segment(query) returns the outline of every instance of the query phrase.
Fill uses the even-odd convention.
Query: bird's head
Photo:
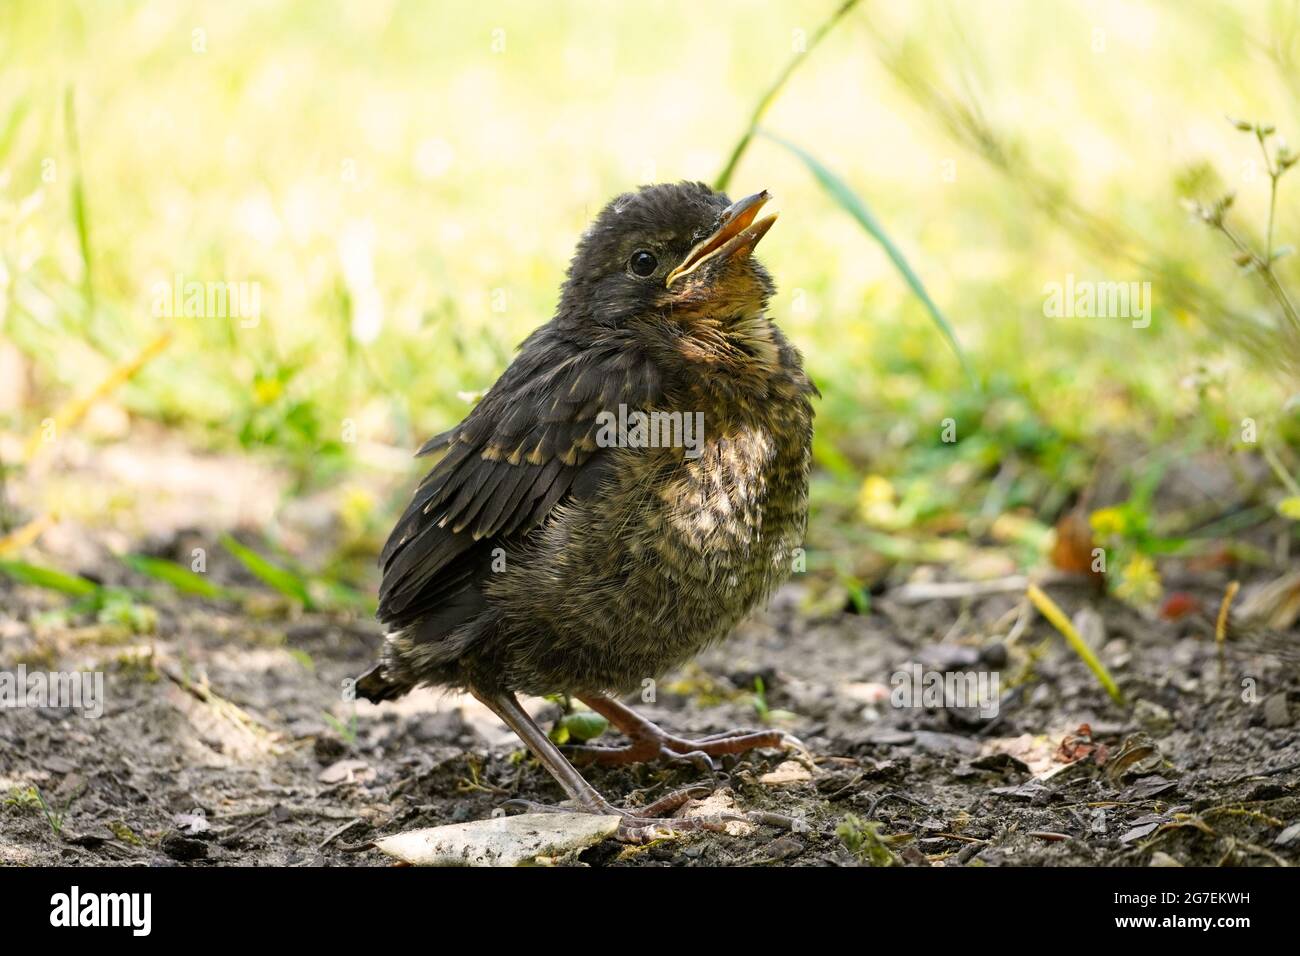
[[[750,321],[761,315],[774,288],[767,271],[751,256],[755,246],[776,220],[776,215],[758,216],[770,196],[765,190],[735,202],[701,183],[654,184],[617,197],[604,208],[578,243],[562,294],[559,313],[561,323],[619,329],[637,320],[663,319],[688,328],[694,323],[706,323],[717,328]]]

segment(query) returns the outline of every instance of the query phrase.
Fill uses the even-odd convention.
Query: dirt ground
[[[589,779],[616,804],[635,807],[681,786],[708,783],[739,809],[772,811],[795,819],[795,828],[763,825],[746,835],[702,834],[632,847],[605,840],[568,862],[592,865],[1293,865],[1300,862],[1300,661],[1295,634],[1236,628],[1222,658],[1214,646],[1214,620],[1229,574],[1214,568],[1168,581],[1201,609],[1182,616],[1143,615],[1074,581],[1047,586],[1118,681],[1126,702],[1117,706],[1054,628],[1023,602],[1023,588],[954,598],[909,596],[907,588],[884,588],[865,615],[814,600],[812,575],[796,579],[727,642],[658,684],[653,703],[632,701],[645,715],[686,736],[763,724],[783,727],[806,743],[812,762],[772,750],[726,760],[714,776],[689,765],[587,770]],[[75,567],[110,584],[150,589],[147,619],[118,621],[67,611],[68,599],[0,576],[0,669],[103,671],[103,716],[24,708],[0,710],[0,863],[11,865],[388,865],[372,841],[402,830],[489,817],[510,797],[555,804],[562,792],[504,727],[472,699],[424,691],[384,706],[344,700],[342,687],[373,660],[377,626],[363,615],[304,613],[268,592],[242,602],[184,598],[97,555],[96,544]],[[915,664],[929,672],[997,674],[996,707],[895,706],[894,676]],[[123,532],[113,545],[185,561],[203,533],[179,529],[140,541]],[[210,548],[212,580],[255,588],[256,582],[220,548]],[[534,700],[528,707],[545,722],[561,715],[557,702]],[[1244,580],[1243,598],[1276,571]]]
[[[681,733],[711,732],[759,722],[755,677],[761,678],[768,718],[800,737],[816,757],[811,771],[776,751],[727,762],[715,781],[743,809],[773,810],[804,821],[794,832],[765,826],[747,836],[708,834],[628,849],[611,841],[588,849],[579,860],[594,865],[721,864],[850,865],[883,858],[907,864],[991,865],[1293,864],[1300,861],[1300,840],[1282,836],[1300,820],[1300,748],[1292,718],[1298,664],[1268,650],[1229,654],[1223,671],[1203,626],[1145,621],[1117,606],[1104,607],[1108,633],[1100,651],[1133,707],[1112,706],[1082,664],[1041,621],[1028,623],[1011,647],[990,633],[1017,610],[1013,596],[906,607],[878,601],[876,614],[801,617],[796,585],[733,638],[663,684],[644,714]],[[5,583],[0,624],[8,666],[104,669],[106,706],[100,719],[32,709],[7,710],[0,719],[0,858],[5,864],[187,864],[371,865],[389,862],[369,841],[400,830],[487,817],[508,797],[557,802],[562,793],[499,724],[474,701],[424,691],[396,705],[346,704],[339,687],[367,664],[376,647],[372,623],[311,614],[282,619],[271,607],[259,619],[201,602],[160,604],[156,637],[144,642],[91,624],[39,638],[27,623],[48,595]],[[890,675],[914,660],[938,669],[997,670],[1004,680],[997,716],[987,720],[974,709],[897,708],[889,702]],[[632,805],[709,776],[685,766],[588,771],[592,782],[612,799]],[[534,701],[541,718],[558,716],[558,704]],[[1085,723],[1092,733],[1062,743]]]

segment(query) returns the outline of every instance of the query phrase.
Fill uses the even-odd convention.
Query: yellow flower
[[[863,482],[858,495],[858,510],[861,517],[868,525],[889,527],[896,522],[897,516],[895,505],[896,493],[892,484],[881,475],[868,475]]]
[[[1130,603],[1139,605],[1156,603],[1163,593],[1161,578],[1153,560],[1145,555],[1135,555],[1125,565],[1121,572],[1121,582],[1116,589],[1117,596]]]
[[[277,379],[269,378],[260,378],[254,381],[254,398],[259,405],[269,405],[279,398],[283,392],[283,383]]]
[[[1109,537],[1113,535],[1122,535],[1127,528],[1128,523],[1121,509],[1110,507],[1091,512],[1090,523],[1095,534],[1099,537]]]
[[[345,488],[338,506],[339,517],[349,537],[354,538],[360,537],[364,533],[368,521],[374,510],[375,501],[373,496],[368,490],[356,485],[350,485]]]

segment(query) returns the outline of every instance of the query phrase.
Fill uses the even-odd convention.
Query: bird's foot
[[[629,737],[629,743],[619,746],[582,745],[565,748],[566,755],[578,765],[614,766],[657,761],[690,763],[706,773],[716,770],[715,757],[744,753],[754,749],[775,748],[794,750],[806,755],[806,748],[798,739],[780,730],[748,731],[734,731],[693,739],[676,736],[646,721],[644,726],[621,728]]]
[[[561,786],[580,811],[619,817],[616,837],[627,842],[641,843],[685,832],[708,830],[725,832],[730,822],[786,826],[798,822],[773,814],[723,813],[687,816],[666,816],[680,811],[690,801],[710,794],[712,787],[700,786],[679,790],[642,807],[624,810],[611,805],[587,782],[519,704],[514,695],[506,692],[487,693],[475,691],[476,696],[503,719],[520,737]],[[609,697],[583,698],[630,738],[629,748],[593,748],[600,751],[632,749],[638,756],[632,759],[655,759],[666,751],[678,759],[695,759],[697,753],[712,767],[711,754],[739,753],[757,746],[800,746],[796,740],[778,731],[716,735],[697,741],[672,736]],[[545,812],[563,810],[520,800],[507,801],[508,808]],[[614,763],[632,762],[624,755]]]

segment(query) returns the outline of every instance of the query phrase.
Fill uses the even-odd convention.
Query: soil
[[[1024,603],[1021,591],[908,603],[896,589],[872,597],[868,612],[812,610],[813,581],[798,578],[729,640],[658,684],[652,701],[631,700],[643,714],[679,734],[696,735],[762,724],[782,727],[802,740],[813,759],[771,750],[725,760],[713,776],[690,764],[587,770],[589,780],[615,803],[635,807],[682,785],[710,784],[741,808],[791,817],[794,827],[764,824],[744,836],[705,833],[633,847],[606,840],[567,862],[597,866],[700,865],[1294,865],[1300,861],[1300,744],[1295,723],[1300,696],[1296,633],[1235,630],[1223,655],[1215,647],[1214,622],[1228,576],[1213,569],[1178,583],[1195,609],[1183,616],[1142,614],[1075,581],[1047,587],[1115,677],[1125,701],[1117,705],[1053,627]],[[398,831],[490,816],[512,797],[553,804],[564,795],[511,735],[474,700],[426,690],[380,706],[343,700],[342,687],[372,662],[378,641],[376,624],[359,613],[307,613],[269,594],[245,602],[188,598],[152,583],[147,620],[101,621],[92,612],[68,611],[68,598],[0,577],[0,669],[103,671],[105,696],[102,716],[23,708],[0,711],[0,863],[11,865],[389,865],[371,841]],[[996,706],[896,706],[893,677],[915,663],[928,671],[997,674]],[[215,581],[255,585],[239,566],[214,547],[209,572]],[[195,537],[180,531],[146,542],[151,552],[183,559]],[[107,583],[151,586],[119,564],[95,569]],[[560,716],[561,703],[528,701],[544,722]]]
[[[1274,842],[1300,819],[1300,748],[1285,695],[1297,685],[1297,664],[1265,652],[1229,655],[1222,677],[1213,641],[1191,628],[1139,620],[1124,608],[1112,608],[1103,655],[1135,709],[1114,706],[1079,660],[1041,624],[1031,624],[1010,654],[1002,642],[974,640],[982,626],[1015,609],[1014,598],[991,599],[966,611],[969,633],[923,649],[917,636],[941,636],[957,625],[961,609],[942,605],[810,622],[799,615],[796,589],[786,589],[768,612],[658,688],[654,704],[635,702],[647,716],[680,733],[706,733],[757,723],[755,677],[761,678],[769,718],[798,736],[816,758],[810,779],[794,761],[789,784],[761,783],[787,756],[767,751],[725,763],[717,780],[743,809],[770,810],[803,820],[796,832],[766,826],[745,837],[709,834],[628,849],[611,842],[583,853],[582,861],[600,865],[705,864],[855,864],[867,858],[843,820],[877,821],[887,851],[899,862],[969,865],[1144,865],[1158,853],[1186,864],[1300,862],[1300,841]],[[317,615],[252,620],[218,606],[162,606],[155,640],[122,644],[89,626],[60,637],[56,659],[40,655],[24,622],[46,595],[3,586],[5,650],[35,667],[105,669],[106,705],[98,720],[54,710],[12,709],[0,721],[0,860],[7,864],[199,864],[352,865],[388,862],[367,841],[394,831],[487,817],[507,798],[559,802],[559,788],[474,701],[423,691],[397,705],[356,704],[353,731],[339,687],[368,664],[376,643],[370,622]],[[1007,690],[994,720],[976,711],[891,707],[889,676],[914,660],[965,670],[1002,668],[1020,647],[1034,647],[1033,676]],[[632,805],[710,777],[692,766],[588,770],[601,792]],[[1122,775],[1108,772],[1126,739],[1143,732],[1159,754]],[[1083,723],[1112,759],[1099,766],[1095,751],[1066,766],[1061,744]],[[60,827],[24,795],[36,786]],[[559,716],[559,705],[538,701],[540,717]],[[338,727],[322,715],[343,715]]]

